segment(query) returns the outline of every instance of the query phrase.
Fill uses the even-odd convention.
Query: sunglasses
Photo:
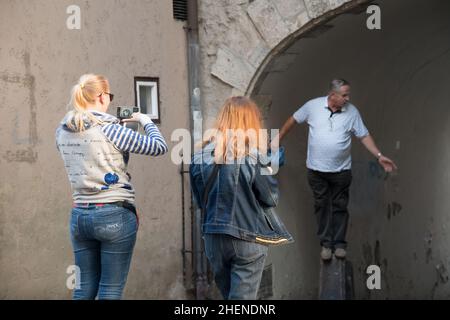
[[[114,97],[114,94],[106,92],[104,92],[97,97],[99,97],[103,94],[108,94],[110,98],[110,102],[112,102]]]

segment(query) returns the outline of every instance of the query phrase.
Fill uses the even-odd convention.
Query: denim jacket
[[[212,233],[227,234],[240,239],[270,245],[282,244],[293,242],[293,239],[274,210],[278,202],[278,187],[277,180],[271,175],[262,175],[263,171],[269,172],[270,168],[261,164],[263,161],[256,160],[259,156],[247,156],[243,161],[220,165],[217,176],[212,185],[208,197],[202,229],[204,233]],[[214,168],[214,143],[210,143],[194,154],[190,168],[191,188],[197,205],[203,210],[203,198],[205,187]]]

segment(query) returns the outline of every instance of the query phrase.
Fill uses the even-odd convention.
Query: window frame
[[[139,76],[134,78],[135,103],[136,106],[138,106],[142,112],[142,109],[140,103],[140,87],[147,86],[152,86],[156,87],[156,90],[152,90],[152,95],[151,99],[152,103],[152,110],[145,110],[153,122],[160,124],[161,122],[160,103],[161,105],[160,96],[160,92],[159,77],[149,77]],[[156,94],[156,97],[153,95]],[[153,105],[156,104],[156,107]]]

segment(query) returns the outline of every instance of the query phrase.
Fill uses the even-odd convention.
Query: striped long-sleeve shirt
[[[108,139],[120,150],[124,152],[129,152],[139,154],[155,156],[162,155],[168,151],[168,147],[157,126],[152,122],[144,121],[144,129],[147,135],[143,135],[131,129],[115,123],[110,123],[102,127],[102,130]]]
[[[117,118],[111,115],[94,110],[90,112],[100,121],[96,124],[88,115],[84,120],[85,131],[80,132],[72,130],[66,124],[74,114],[69,113],[62,121],[56,132],[57,147],[64,161],[69,180],[73,191],[73,202],[78,203],[107,203],[119,201],[135,202],[135,192],[130,180],[130,176],[127,172],[129,153],[135,153],[156,156],[164,154],[168,151],[167,145],[158,128],[147,115],[141,114],[139,120],[145,131],[145,135],[122,126]]]

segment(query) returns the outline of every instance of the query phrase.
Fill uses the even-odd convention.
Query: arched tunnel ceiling
[[[450,229],[449,213],[450,168],[448,164],[450,157],[450,112],[448,104],[450,98],[450,1],[436,0],[385,0],[376,2],[381,6],[381,31],[371,31],[366,28],[367,14],[343,14],[326,23],[332,28],[322,28],[324,32],[314,37],[300,38],[268,64],[251,95],[262,105],[268,128],[280,128],[286,119],[308,100],[326,94],[331,77],[343,77],[352,83],[352,102],[358,107],[367,126],[383,153],[394,159],[400,167],[395,175],[387,176],[380,171],[376,162],[355,138],[353,145],[353,180],[350,197],[349,258],[355,267],[355,289],[359,298],[448,298],[450,293],[444,283],[436,282],[436,273],[440,277],[444,270],[450,270],[448,265]],[[305,167],[307,132],[306,126],[296,126],[283,141],[286,151],[286,163],[279,173],[281,199],[278,211],[298,241],[289,249],[273,250],[270,261],[278,271],[274,283],[278,283],[279,294],[297,297],[307,296],[307,289],[314,291],[319,267],[315,259],[317,252],[312,197],[305,178]],[[380,265],[384,274],[382,291],[369,293],[365,286],[365,268],[371,264]],[[295,285],[302,282],[303,288]]]
[[[292,105],[298,105],[310,96],[325,94],[328,82],[333,77],[345,77],[353,84],[353,98],[363,102],[380,89],[377,83],[386,83],[391,82],[392,90],[406,90],[405,84],[422,69],[437,59],[445,57],[450,45],[448,38],[448,12],[450,12],[450,2],[438,0],[431,1],[413,0],[404,0],[388,1],[378,1],[381,8],[382,30],[367,30],[366,23],[368,16],[365,12],[358,14],[343,14],[328,22],[313,36],[299,38],[289,47],[273,59],[263,70],[251,95],[266,109],[270,106],[277,108],[276,97],[292,97]],[[351,80],[358,79],[357,83]]]

